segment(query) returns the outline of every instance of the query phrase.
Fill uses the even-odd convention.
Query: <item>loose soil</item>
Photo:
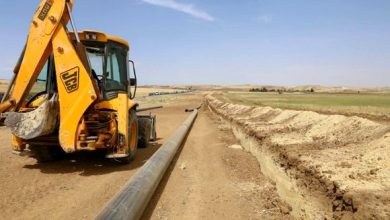
[[[292,205],[292,215],[297,218],[372,219],[390,219],[390,164],[388,159],[390,155],[390,126],[354,116],[350,117],[339,115],[322,115],[315,112],[305,111],[284,110],[270,107],[255,107],[225,103],[209,95],[207,99],[210,109],[228,122],[246,150],[250,152],[257,157],[261,165],[263,173],[275,181],[280,196]]]

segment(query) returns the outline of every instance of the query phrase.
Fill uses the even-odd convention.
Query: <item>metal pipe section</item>
[[[114,197],[100,212],[95,219],[98,220],[107,220],[111,219],[120,220],[125,219],[136,220],[140,219],[148,203],[153,195],[163,176],[173,159],[180,146],[181,146],[198,114],[198,110],[195,110],[174,133],[160,148],[138,171]]]
[[[139,108],[135,111],[140,112],[151,110],[163,108],[163,106],[159,105],[161,106],[154,106],[142,108]]]

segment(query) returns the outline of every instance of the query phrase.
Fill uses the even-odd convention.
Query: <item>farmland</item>
[[[327,114],[333,114],[356,115],[366,117],[371,119],[388,120],[388,116],[390,113],[390,92],[374,93],[331,93],[286,93],[282,94],[274,93],[263,93],[241,92],[219,92],[214,96],[222,100],[237,104],[256,106],[269,106],[277,108],[315,111]]]

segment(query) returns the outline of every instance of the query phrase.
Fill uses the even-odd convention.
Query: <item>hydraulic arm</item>
[[[136,80],[134,63],[128,59],[129,46],[128,42],[120,38],[95,31],[84,31],[78,32],[73,21],[71,12],[73,4],[73,0],[43,0],[40,4],[32,19],[26,45],[14,70],[14,76],[0,106],[1,123],[5,124],[11,131],[13,135],[13,148],[17,151],[23,151],[27,146],[32,151],[40,151],[47,148],[49,153],[59,149],[68,153],[80,150],[90,150],[105,149],[107,158],[126,163],[131,161],[137,150],[138,145],[146,147],[151,137],[155,140],[155,116],[142,116],[139,121],[136,112],[137,105],[133,100],[136,89]],[[73,30],[68,32],[67,25],[69,20]],[[129,78],[132,69],[134,78]]]
[[[60,114],[59,141],[64,150],[72,151],[75,145],[78,122],[82,117],[84,113],[98,97],[97,85],[91,79],[87,63],[87,59],[82,51],[82,46],[79,41],[75,46],[69,37],[66,26],[70,18],[70,10],[73,4],[73,0],[44,0],[41,3],[32,20],[26,47],[22,55],[20,66],[15,69],[15,78],[11,83],[9,91],[5,95],[4,100],[0,107],[0,112],[17,112],[22,105],[33,84],[36,80],[41,69],[50,55],[53,54],[55,62],[55,68],[58,85],[58,97]],[[27,121],[20,121],[17,123],[32,123]],[[45,114],[43,117],[51,117],[51,114]],[[48,118],[43,118],[44,122]]]

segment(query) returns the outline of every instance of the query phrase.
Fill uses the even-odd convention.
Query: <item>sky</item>
[[[131,45],[130,57],[135,61],[140,84],[247,84],[292,86],[297,85],[316,85],[361,87],[390,86],[390,1],[386,0],[217,0],[115,0],[108,1],[98,0],[74,0],[73,14],[78,30],[89,29],[102,31],[126,39]],[[31,18],[39,4],[40,0],[0,0],[0,78],[11,78],[13,68],[26,41]]]

